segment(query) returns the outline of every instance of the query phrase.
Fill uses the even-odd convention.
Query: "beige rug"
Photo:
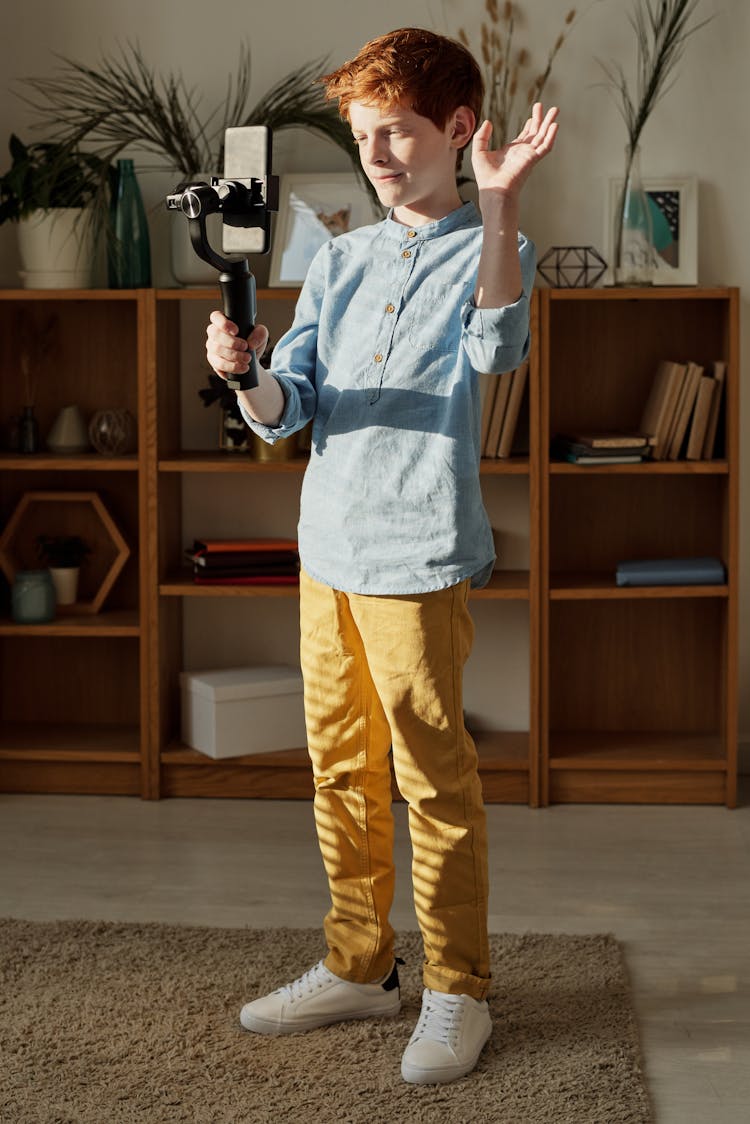
[[[0,1120],[5,1124],[277,1124],[421,1124],[646,1124],[651,1117],[640,1066],[637,1034],[620,946],[611,936],[493,936],[494,985],[491,1000],[495,1030],[474,1075],[448,1086],[409,1086],[399,1076],[400,1057],[417,1017],[421,995],[419,938],[415,933],[401,934],[397,950],[408,962],[401,970],[403,1007],[399,1018],[342,1025],[275,1039],[249,1034],[238,1025],[241,1003],[294,977],[322,956],[320,933],[310,930],[250,930],[81,922],[37,923],[0,920]]]

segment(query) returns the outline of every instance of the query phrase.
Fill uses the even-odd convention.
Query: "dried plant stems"
[[[577,18],[576,9],[571,9],[566,15],[562,29],[548,53],[545,65],[525,87],[526,93],[522,103],[519,99],[519,90],[527,81],[525,74],[532,61],[529,48],[516,48],[514,43],[521,14],[519,5],[506,0],[501,9],[498,0],[485,0],[486,19],[481,23],[479,52],[475,52],[482,68],[486,91],[485,115],[493,123],[493,144],[500,148],[517,134],[533,103],[539,100],[550,76],[554,62]],[[472,51],[472,42],[463,27],[457,33],[457,38]]]

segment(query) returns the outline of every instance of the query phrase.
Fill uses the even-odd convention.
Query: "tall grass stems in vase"
[[[608,79],[608,84],[625,122],[628,136],[625,154],[625,175],[615,218],[613,267],[616,283],[621,284],[635,280],[623,259],[623,233],[627,216],[629,183],[632,189],[634,168],[639,172],[639,143],[645,126],[657,104],[675,82],[675,69],[683,56],[688,39],[710,21],[710,17],[697,24],[692,22],[702,0],[635,0],[629,19],[636,35],[636,81],[633,95],[622,67],[616,63],[600,63]],[[650,259],[653,264],[653,247],[650,247]]]

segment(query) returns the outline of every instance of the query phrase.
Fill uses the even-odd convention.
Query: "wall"
[[[17,80],[55,68],[54,52],[93,64],[119,42],[137,39],[146,57],[166,70],[179,69],[188,83],[202,89],[206,108],[222,99],[241,37],[248,36],[253,46],[253,91],[259,96],[283,73],[317,56],[329,54],[333,64],[352,55],[364,40],[396,26],[416,24],[453,34],[462,25],[471,36],[485,14],[480,0],[381,0],[376,6],[343,0],[319,0],[314,6],[288,0],[262,5],[226,0],[218,7],[193,0],[133,0],[126,6],[107,0],[27,0],[15,17],[14,32],[0,41],[0,137],[16,131],[29,138],[30,111],[12,94]],[[743,384],[750,357],[747,329],[750,261],[745,251],[750,232],[746,202],[749,162],[744,115],[749,82],[745,64],[750,46],[750,6],[742,0],[702,0],[701,13],[715,18],[689,42],[675,85],[655,111],[642,139],[643,168],[649,176],[692,174],[700,181],[699,283],[739,285],[743,289],[742,314]],[[554,244],[593,244],[602,248],[604,182],[622,169],[625,129],[615,106],[604,89],[597,59],[621,61],[630,75],[635,43],[624,0],[596,0],[588,5],[557,60],[547,95],[561,106],[561,134],[555,154],[535,172],[525,194],[523,224],[542,252]],[[328,144],[296,133],[277,138],[276,170],[346,170],[346,159]],[[573,0],[524,0],[525,27],[519,29],[517,43],[526,42],[536,62],[543,60]],[[156,208],[150,216],[155,261],[167,262],[168,217],[158,202],[172,185],[169,175],[141,172],[145,196]],[[750,739],[750,617],[744,597],[741,621],[741,736]],[[750,576],[750,458],[743,457],[741,554],[745,590]],[[17,264],[13,229],[0,227],[0,285],[15,285]],[[743,434],[750,435],[750,395],[745,391],[741,424]],[[163,264],[156,269],[157,283],[170,283]]]

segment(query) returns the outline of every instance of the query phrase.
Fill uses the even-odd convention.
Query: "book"
[[[700,382],[687,443],[686,460],[700,460],[703,456],[703,449],[715,390],[717,385],[713,377],[704,375]]]
[[[497,452],[498,458],[508,458],[515,449],[515,441],[522,404],[526,401],[525,392],[528,380],[529,363],[527,359],[513,372],[513,376],[508,403]]]
[[[643,455],[636,454],[632,455],[622,454],[616,454],[604,456],[588,456],[584,454],[567,453],[562,456],[566,462],[581,465],[624,464],[642,463],[644,459]]]
[[[704,584],[724,584],[726,580],[726,570],[720,559],[711,557],[690,557],[652,560],[633,560],[620,563],[616,569],[616,585],[621,586]]]
[[[290,565],[296,563],[297,555],[296,551],[267,551],[255,552],[251,551],[227,552],[218,551],[211,553],[198,553],[188,550],[185,558],[198,569],[208,572],[218,568],[225,569],[239,568],[266,567],[277,565]]]
[[[480,383],[481,416],[480,437],[480,455],[484,456],[495,399],[498,387],[498,379],[496,375],[484,373],[479,375]]]
[[[498,384],[496,389],[491,417],[485,446],[482,455],[493,458],[497,456],[498,449],[502,427],[510,394],[513,377],[513,370],[496,376]]]
[[[678,459],[682,448],[690,418],[693,412],[699,385],[704,372],[703,367],[688,361],[687,368],[676,409],[667,452],[667,459],[674,460]]]
[[[194,583],[202,585],[299,585],[299,575],[273,575],[264,575],[221,577],[194,575]]]
[[[711,459],[715,456],[716,439],[719,417],[725,382],[726,368],[726,361],[716,360],[713,363],[713,377],[716,384],[714,391],[703,450],[703,459]]]
[[[223,552],[244,551],[255,553],[263,551],[297,551],[297,543],[296,538],[194,538],[192,545],[193,552],[211,554],[217,551]]]
[[[638,429],[651,437],[653,459],[665,459],[667,437],[670,431],[679,395],[687,369],[687,365],[663,359],[658,363]]]
[[[638,448],[647,448],[649,443],[648,435],[636,432],[612,431],[603,431],[594,433],[562,434],[558,436],[567,441],[593,450],[600,449],[604,450],[625,448],[629,449]]]

